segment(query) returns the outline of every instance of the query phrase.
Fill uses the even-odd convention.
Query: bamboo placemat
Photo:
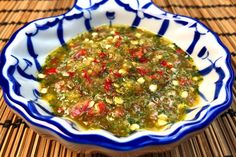
[[[7,107],[3,99],[1,88],[0,90],[0,157],[17,156],[21,157],[32,156],[55,156],[53,157],[64,156],[72,157],[79,156],[89,156],[100,157],[105,155],[99,154],[78,154],[67,149],[59,143],[55,141],[43,138],[33,131],[18,117]],[[184,156],[189,157],[198,157],[202,156],[207,157],[227,157],[236,156],[236,90],[235,85],[234,84],[233,94],[234,92],[232,107],[215,120],[205,131],[184,142],[176,148],[168,152],[143,155],[149,157],[153,156],[158,157],[180,157]],[[177,0],[173,1],[169,0],[155,0],[157,4],[165,10],[175,13],[195,17],[212,29],[218,34],[223,42],[229,49],[232,55],[232,64],[235,71],[236,67],[236,0],[230,0]],[[5,45],[12,33],[29,21],[42,17],[46,17],[63,13],[69,9],[73,5],[73,0],[0,0],[0,50]]]

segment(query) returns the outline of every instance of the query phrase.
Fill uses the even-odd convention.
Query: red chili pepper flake
[[[82,75],[90,84],[91,82],[91,78],[86,70],[82,70]]]
[[[159,63],[163,66],[166,67],[168,65],[167,61],[163,60]]]
[[[79,116],[85,112],[87,111],[90,101],[86,101],[81,104],[80,102],[73,108],[72,109],[70,113],[70,116],[73,118],[75,118]]]
[[[150,59],[144,58],[140,58],[139,61],[141,63],[147,63],[149,60]]]
[[[155,75],[150,75],[149,77],[152,79],[156,79],[158,77]]]
[[[112,86],[112,80],[108,78],[106,80],[105,78],[104,87],[105,91],[108,92],[111,90]]]
[[[99,109],[99,113],[104,113],[106,110],[106,104],[104,102],[100,102],[97,104]]]
[[[75,72],[68,72],[69,76],[72,77],[75,75]]]
[[[149,71],[146,69],[144,69],[140,67],[138,67],[137,70],[137,72],[143,76],[147,74]]]
[[[164,74],[164,72],[160,70],[158,70],[157,73],[161,76],[165,75]]]
[[[100,52],[99,55],[100,58],[105,58],[107,56],[106,53],[102,52]]]
[[[93,71],[92,70],[91,76],[97,76],[99,74],[97,72]]]
[[[48,75],[56,74],[57,73],[57,69],[55,68],[50,68],[45,70],[45,74]]]
[[[123,75],[118,72],[113,72],[114,76],[117,78],[123,77],[121,76]]]
[[[136,52],[135,55],[137,58],[141,59],[142,58],[144,54],[142,50],[140,50]]]
[[[176,53],[179,54],[183,53],[184,51],[181,49],[176,49]]]
[[[187,80],[184,78],[180,78],[179,82],[181,86],[182,85],[186,85],[187,84]]]
[[[95,58],[94,58],[93,62],[95,63],[99,63],[101,61],[99,59]]]
[[[52,59],[51,59],[50,63],[53,64],[57,64],[58,62],[58,58],[54,58]]]
[[[128,50],[131,56],[134,58],[136,57],[140,59],[143,58],[144,52],[143,54],[143,49],[141,48],[138,48],[134,49],[130,49]]]
[[[172,64],[168,64],[167,66],[169,69],[173,68],[173,65]]]
[[[73,56],[78,59],[78,58],[87,54],[87,50],[83,49],[80,50]]]
[[[121,46],[122,43],[119,39],[117,42],[116,40],[115,47],[118,48]]]
[[[140,61],[138,62],[145,63],[149,61],[149,59],[144,57],[144,49],[142,48],[137,49],[136,47],[136,49],[132,49],[128,50],[132,58],[136,58]]]
[[[104,73],[105,72],[107,68],[106,63],[102,63],[101,69],[101,73]]]
[[[140,49],[135,48],[137,49],[130,49],[128,50],[131,56],[134,57],[136,56],[134,56],[135,52],[136,52]]]
[[[95,113],[93,108],[90,108],[87,113],[89,117],[90,116],[94,116]]]
[[[115,32],[115,36],[119,36],[118,41],[116,41],[114,46],[117,48],[119,48],[121,46],[122,42],[122,37],[121,37],[119,32]]]
[[[89,105],[90,101],[85,101],[85,102],[82,107],[81,110],[81,112],[85,112],[87,109]]]
[[[109,73],[113,73],[113,69],[111,68],[108,69]]]
[[[70,116],[73,118],[75,118],[81,114],[81,109],[78,107],[76,107],[72,109],[70,113]]]
[[[173,69],[173,65],[164,60],[163,59],[160,63],[163,67],[167,67],[171,69],[172,67]]]

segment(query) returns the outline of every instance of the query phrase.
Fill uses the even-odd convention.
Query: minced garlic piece
[[[198,76],[197,78],[196,76],[192,78],[195,82],[196,81],[198,80]]]
[[[140,33],[136,33],[135,35],[138,39],[139,37],[140,39],[141,35]]]
[[[40,91],[40,93],[44,94],[47,93],[48,89],[49,88],[42,88]]]
[[[113,85],[114,87],[119,88],[120,87],[119,84],[115,83],[113,83]]]
[[[172,83],[174,86],[178,86],[179,84],[180,83],[176,80],[173,80]]]
[[[158,119],[157,123],[159,127],[160,126],[163,126],[167,124],[168,122],[166,120]]]
[[[183,91],[181,94],[182,99],[183,98],[187,98],[188,96],[188,92],[187,91]]]
[[[137,124],[132,124],[130,127],[130,128],[132,131],[137,130],[141,127]]]
[[[107,49],[111,48],[111,45],[106,45],[105,48]]]
[[[121,69],[117,72],[123,75],[127,74],[127,71],[125,69]]]
[[[85,42],[89,42],[89,39],[87,38],[83,41]]]
[[[94,39],[98,34],[97,32],[93,32],[92,35]]]
[[[136,45],[138,44],[138,41],[131,41],[131,44]]]
[[[88,107],[88,108],[92,108],[94,106],[95,102],[94,101],[90,101]]]
[[[163,114],[158,115],[158,118],[162,120],[167,120],[168,118],[166,114],[162,113]]]
[[[120,97],[114,97],[114,100],[115,104],[123,104],[124,100]]]
[[[40,78],[45,78],[47,76],[41,73],[39,73],[38,76]]]
[[[105,98],[105,100],[108,104],[112,104],[113,103],[112,100],[113,99]]]
[[[64,71],[62,72],[62,76],[68,77],[69,75],[70,74]]]
[[[185,108],[186,104],[181,103],[181,104],[178,105],[178,109],[180,110],[184,108]]]
[[[153,84],[152,83],[149,87],[149,90],[153,92],[155,92],[157,89],[157,85]]]
[[[136,81],[140,84],[143,84],[145,81],[146,80],[142,77],[141,77]]]

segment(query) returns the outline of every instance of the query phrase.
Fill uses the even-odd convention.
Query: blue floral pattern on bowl
[[[230,61],[230,53],[217,36],[199,21],[191,18],[166,12],[157,7],[151,0],[134,0],[130,1],[120,0],[77,0],[70,11],[62,15],[36,20],[29,23],[17,31],[13,35],[1,53],[0,64],[0,83],[4,92],[4,97],[8,105],[31,125],[36,128],[43,129],[49,134],[71,143],[99,146],[108,149],[120,151],[129,151],[148,146],[170,144],[179,140],[191,133],[207,126],[218,115],[230,106],[232,99],[232,85],[234,76]],[[204,79],[199,89],[201,98],[200,104],[189,110],[185,120],[174,124],[170,124],[164,132],[140,131],[136,132],[128,137],[119,138],[104,130],[88,131],[80,131],[71,121],[54,116],[51,109],[47,103],[40,99],[38,88],[39,84],[36,79],[36,74],[41,68],[48,54],[54,49],[64,44],[79,33],[93,29],[91,28],[104,24],[108,25],[119,24],[123,24],[135,27],[140,27],[170,39],[189,54],[194,60]]]

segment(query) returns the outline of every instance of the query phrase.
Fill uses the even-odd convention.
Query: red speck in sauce
[[[120,47],[122,42],[119,40],[115,43],[115,47],[118,48]]]
[[[75,75],[75,72],[68,72],[69,76],[72,77]]]
[[[159,63],[163,66],[166,67],[168,65],[167,61],[163,60]]]
[[[157,73],[162,76],[164,75],[164,72],[160,70],[158,70]]]
[[[139,62],[143,63],[147,63],[149,60],[146,58],[141,58],[140,57]]]
[[[106,104],[104,102],[100,102],[98,103],[99,113],[104,113],[106,110]]]
[[[179,81],[180,85],[185,85],[187,82],[187,80],[183,78],[182,77]]]
[[[91,78],[86,70],[82,70],[82,75],[90,84],[91,82]]]
[[[107,56],[104,52],[100,52],[99,55],[100,58],[105,58]]]
[[[137,68],[137,72],[143,76],[147,74],[148,72],[149,71],[143,68],[139,67]]]
[[[73,119],[74,118],[80,115],[81,113],[81,112],[80,108],[77,107],[75,108],[72,110],[71,109],[70,115]]]
[[[123,76],[118,72],[113,72],[114,76],[117,78],[119,78]]]
[[[48,68],[50,69],[46,69],[45,72],[46,75],[56,74],[57,73],[57,69],[55,68]]]
[[[111,90],[112,86],[112,80],[108,78],[106,80],[105,78],[104,87],[105,91],[108,92]]]
[[[90,116],[93,116],[95,114],[93,108],[89,109],[87,113],[89,117]]]
[[[82,49],[78,51],[74,56],[76,59],[81,58],[79,57],[83,56],[87,54],[87,51],[84,49]]]
[[[180,54],[184,52],[182,49],[177,49],[176,52],[178,54]]]

